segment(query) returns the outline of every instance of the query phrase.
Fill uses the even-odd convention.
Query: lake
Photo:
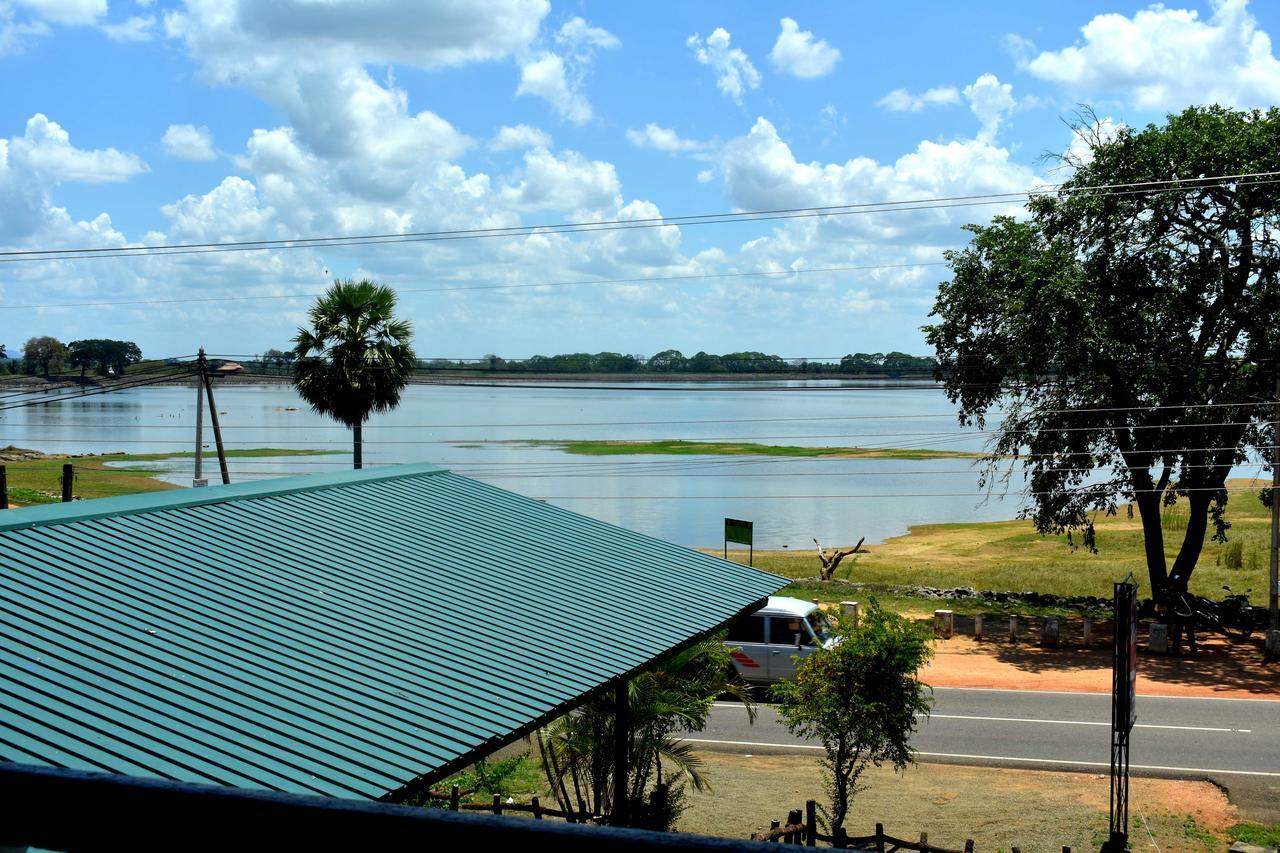
[[[726,516],[754,521],[757,548],[811,548],[814,536],[831,545],[849,545],[864,536],[870,544],[903,533],[913,524],[1005,519],[1014,515],[1022,499],[978,495],[976,473],[969,459],[920,460],[648,455],[584,456],[519,441],[564,439],[727,440],[810,446],[919,447],[980,451],[984,437],[957,427],[953,407],[932,383],[823,381],[644,383],[640,384],[548,383],[509,385],[412,385],[396,411],[373,417],[365,429],[365,465],[428,462],[595,517],[686,545],[719,546]],[[191,451],[194,443],[195,388],[168,386],[129,390],[0,412],[0,442],[54,453]],[[287,385],[229,384],[215,389],[222,428],[228,448],[317,448],[343,451],[332,457],[231,459],[232,482],[350,468],[350,432],[309,410]],[[191,459],[156,464],[159,477],[189,486]],[[217,465],[207,420],[205,475],[216,483]]]

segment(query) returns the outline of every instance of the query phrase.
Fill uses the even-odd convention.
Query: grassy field
[[[194,451],[177,453],[133,454],[111,454],[95,456],[69,457],[54,455],[5,462],[11,502],[22,505],[60,501],[60,481],[63,463],[69,462],[75,466],[74,496],[83,499],[114,496],[176,488],[180,487],[154,478],[154,468],[124,464],[194,457]],[[264,448],[227,450],[228,458],[272,457],[326,455],[343,451]],[[210,452],[205,455],[206,464],[216,475],[217,465],[216,453]]]
[[[1029,521],[921,525],[912,527],[907,534],[867,548],[866,554],[844,560],[835,578],[885,586],[912,585],[948,588],[966,586],[985,591],[1034,591],[1064,595],[1110,596],[1113,583],[1132,571],[1143,595],[1148,587],[1139,520],[1129,519],[1123,507],[1116,517],[1097,519],[1097,554],[1069,546],[1065,537],[1039,537]],[[1208,541],[1191,580],[1192,592],[1218,598],[1225,583],[1238,593],[1252,587],[1256,603],[1265,597],[1269,559],[1269,514],[1257,498],[1257,487],[1246,488],[1247,481],[1233,481],[1226,516],[1232,525],[1228,542],[1239,542],[1241,567],[1230,569],[1227,551],[1231,546]],[[790,551],[755,552],[755,566],[790,577],[817,578],[819,562],[813,549]],[[1172,564],[1186,523],[1177,506],[1165,512],[1166,552]],[[792,595],[830,600],[848,596],[848,591],[832,585],[801,583],[792,587]]]
[[[806,446],[761,444],[748,442],[706,442],[677,440],[655,441],[616,441],[530,440],[521,444],[557,447],[568,453],[583,455],[632,455],[636,454],[798,457],[877,458],[915,460],[949,458],[974,458],[981,454],[957,451],[913,448],[812,447]]]

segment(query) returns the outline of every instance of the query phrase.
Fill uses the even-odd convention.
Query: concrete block
[[[1147,646],[1147,651],[1155,653],[1167,653],[1169,648],[1168,625],[1159,623],[1149,625],[1149,634]]]
[[[1086,645],[1090,645],[1093,637],[1093,623],[1091,618],[1087,616],[1083,618],[1082,631],[1083,643]]]
[[[935,636],[939,636],[946,639],[950,639],[954,634],[954,613],[950,610],[935,610],[934,617],[934,630]]]
[[[1059,646],[1061,637],[1061,621],[1059,617],[1045,617],[1042,622],[1041,631],[1041,644],[1044,646]]]
[[[1009,637],[1010,641],[1015,642],[1017,641],[1018,629],[1018,617],[1015,615],[1009,617]]]
[[[860,607],[858,602],[854,601],[842,601],[840,605],[842,614],[851,621],[855,628],[858,624],[860,615]]]
[[[975,638],[981,638],[983,635],[984,621],[984,617],[980,614],[974,617],[974,634]]]

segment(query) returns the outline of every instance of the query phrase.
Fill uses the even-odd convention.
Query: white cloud
[[[650,121],[643,130],[628,129],[625,136],[633,145],[643,148],[649,148],[668,153],[675,153],[699,151],[707,147],[706,143],[695,140],[681,138],[674,129],[664,128]]]
[[[713,169],[705,169],[698,172],[696,178],[699,183],[708,183],[714,179],[715,173]]]
[[[88,25],[96,23],[108,10],[107,0],[14,0],[18,6],[27,8],[48,22],[64,25]]]
[[[36,114],[27,121],[24,136],[9,139],[9,158],[12,163],[55,182],[107,183],[125,181],[148,170],[146,164],[135,155],[121,152],[114,148],[90,150],[76,148],[71,144],[68,132],[42,114]]]
[[[30,40],[34,37],[46,35],[50,32],[49,26],[42,21],[36,19],[16,21],[12,8],[0,3],[0,57],[19,53],[24,50]]]
[[[815,40],[812,31],[801,31],[795,19],[786,17],[780,20],[781,30],[769,56],[776,70],[802,78],[814,78],[823,76],[833,71],[841,56],[841,52],[823,40]]]
[[[1082,27],[1082,41],[1057,51],[1044,51],[1025,61],[1023,67],[1039,78],[1061,84],[1078,97],[1095,97],[1101,93],[1118,94],[1144,110],[1175,110],[1194,104],[1216,103],[1237,108],[1270,106],[1280,101],[1280,63],[1273,54],[1271,39],[1247,9],[1247,0],[1218,0],[1208,20],[1202,20],[1197,11],[1154,5],[1129,17],[1117,13],[1099,14]]]
[[[524,177],[518,184],[504,187],[500,199],[521,211],[554,210],[573,212],[587,212],[621,205],[621,188],[613,165],[603,161],[592,161],[575,151],[565,151],[559,158],[544,148],[536,148],[524,153]]]
[[[521,62],[521,77],[515,94],[539,96],[549,103],[560,117],[574,124],[583,125],[592,119],[593,109],[583,90],[586,75],[594,61],[596,49],[618,49],[621,45],[620,40],[604,29],[592,26],[580,17],[573,17],[560,27],[553,39],[561,52],[545,51],[533,54]]]
[[[926,107],[957,104],[962,100],[959,90],[953,86],[941,86],[931,88],[919,94],[914,94],[903,88],[896,89],[881,98],[876,104],[882,108],[896,112],[918,112]]]
[[[196,127],[190,124],[170,125],[161,139],[162,146],[167,154],[176,158],[194,161],[207,161],[216,159],[217,154],[214,148],[212,134],[206,126]]]
[[[761,81],[761,76],[743,50],[730,47],[731,34],[723,28],[717,28],[704,40],[697,33],[687,39],[686,44],[693,50],[696,60],[701,64],[709,66],[716,74],[717,87],[740,105],[745,89],[758,89]]]
[[[492,151],[503,151],[537,147],[550,148],[552,144],[552,137],[541,129],[524,124],[512,126],[503,126],[487,145]]]
[[[1017,103],[1012,94],[1012,86],[1006,83],[1002,84],[994,74],[987,73],[982,75],[972,84],[965,87],[963,93],[970,106],[971,110],[982,124],[978,139],[989,141],[995,138],[1001,124],[1016,107]]]
[[[113,24],[102,24],[99,29],[112,40],[123,42],[146,42],[152,39],[156,21],[155,16],[131,16],[125,21]]]

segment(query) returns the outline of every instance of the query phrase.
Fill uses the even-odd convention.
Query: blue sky
[[[1268,34],[1280,28],[1275,5],[1232,2],[1145,4],[1064,2],[954,4],[466,2],[447,0],[188,0],[0,0],[0,245],[8,250],[119,246],[480,228],[1011,192],[1062,178],[1042,156],[1072,142],[1063,120],[1082,102],[1111,124],[1141,125],[1196,102],[1263,108],[1280,101],[1280,65]],[[398,287],[422,356],[524,355],[551,351],[764,350],[788,356],[838,356],[849,351],[925,350],[920,331],[944,268],[929,265],[964,240],[963,223],[1018,210],[1016,205],[808,220],[343,249],[0,264],[0,341],[15,349],[30,335],[132,338],[150,355],[254,352],[289,341],[312,295],[335,275],[371,276]],[[676,282],[413,293],[428,288],[670,277]],[[852,266],[885,268],[782,276],[690,279],[686,276]],[[156,304],[61,308],[14,306],[149,300]]]

